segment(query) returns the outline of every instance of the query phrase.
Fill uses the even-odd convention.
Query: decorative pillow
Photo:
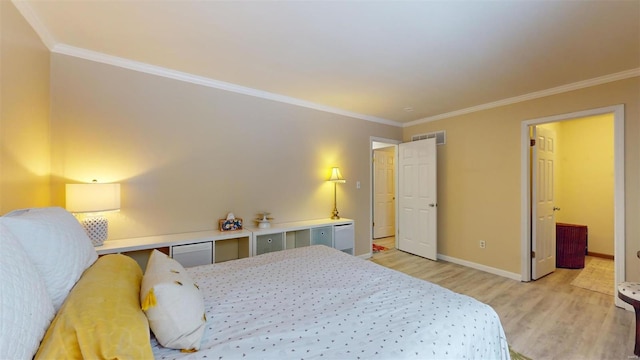
[[[190,277],[180,263],[155,249],[150,256],[142,282],[140,297],[140,301],[149,321],[149,325],[159,343],[165,347],[179,349],[186,351],[195,351],[199,349],[205,326],[206,321],[203,296],[198,287]]]
[[[43,280],[14,235],[8,231],[4,225],[0,222],[0,359],[32,359],[46,330],[55,314],[52,302],[46,290]]]
[[[58,206],[48,208],[38,208],[15,211],[0,218],[0,222],[4,223],[7,227],[17,238],[43,279],[55,310],[59,309],[71,289],[83,273],[97,258],[97,253],[81,225],[73,215]]]
[[[147,319],[140,308],[139,295],[142,273],[141,269],[133,259],[125,255],[113,254],[101,257],[85,272],[71,292],[51,324],[36,354],[35,359],[152,359],[153,355],[150,342],[150,335]]]

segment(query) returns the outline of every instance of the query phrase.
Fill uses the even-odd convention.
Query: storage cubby
[[[117,240],[108,240],[101,246],[95,248],[99,255],[115,253],[123,253],[135,259],[144,271],[151,251],[157,249],[174,258],[186,267],[222,262],[237,259],[278,251],[314,245],[326,245],[353,255],[354,243],[353,220],[347,219],[334,220],[330,219],[313,220],[276,224],[269,228],[246,228],[241,230],[220,232],[216,230],[152,236]]]
[[[354,224],[352,223],[350,224],[342,224],[334,226],[334,246],[335,248],[351,255],[354,255],[354,239],[355,235],[354,230]]]
[[[325,245],[329,247],[333,247],[333,233],[332,231],[333,227],[329,226],[320,227],[311,229],[311,245]]]
[[[256,236],[255,244],[256,248],[256,255],[258,255],[275,251],[279,251],[284,249],[284,233],[276,233],[270,234],[260,235]]]
[[[124,252],[123,254],[128,256],[134,259],[142,269],[143,273],[146,271],[146,268],[150,254],[154,249],[147,249],[145,250],[139,250]],[[171,248],[167,247],[154,248],[167,255],[171,254],[170,253],[170,249]]]
[[[308,228],[303,230],[293,231],[286,232],[286,248],[288,249],[309,246],[311,242],[310,231]]]
[[[315,220],[275,224],[268,228],[248,228],[252,233],[252,244],[253,250],[252,255],[258,255],[274,251],[303,247],[313,245],[324,245],[338,249],[347,253],[353,255],[354,241],[353,220],[347,219],[334,220],[332,219],[321,219]],[[335,229],[339,226],[345,226],[351,231],[341,232],[339,246],[336,246],[334,238]]]
[[[237,238],[235,239],[219,240],[214,243],[215,248],[214,252],[215,256],[215,263],[218,263],[231,260],[249,257],[250,255],[250,238]]]
[[[120,253],[130,256],[136,260],[144,271],[151,251],[157,249],[174,258],[186,267],[208,264],[252,256],[252,233],[246,230],[226,231],[210,230],[196,232],[161,235],[105,241],[103,245],[96,248],[97,254],[102,255],[116,253]]]
[[[171,246],[171,256],[183,266],[188,267],[211,264],[213,257],[213,245],[211,241],[203,242],[190,244]]]

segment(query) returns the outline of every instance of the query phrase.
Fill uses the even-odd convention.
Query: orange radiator
[[[563,268],[569,268],[573,269],[584,268],[585,256],[587,252],[588,236],[588,230],[587,226],[583,225],[568,224],[562,223],[556,223],[556,267]]]

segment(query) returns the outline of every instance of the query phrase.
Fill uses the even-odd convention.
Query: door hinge
[[[531,251],[531,258],[535,258],[536,256],[536,255],[535,251]]]
[[[373,221],[372,226],[375,227],[375,222],[374,223]]]
[[[534,139],[530,139],[530,146],[535,146],[536,144],[536,140]]]

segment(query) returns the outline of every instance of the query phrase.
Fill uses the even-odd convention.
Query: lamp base
[[[86,216],[81,222],[88,236],[91,240],[94,247],[102,246],[104,242],[108,237],[108,221],[105,217],[101,216]]]
[[[335,219],[334,220],[340,219],[337,208],[337,193],[336,182],[334,182],[334,208],[333,210],[331,219]]]

